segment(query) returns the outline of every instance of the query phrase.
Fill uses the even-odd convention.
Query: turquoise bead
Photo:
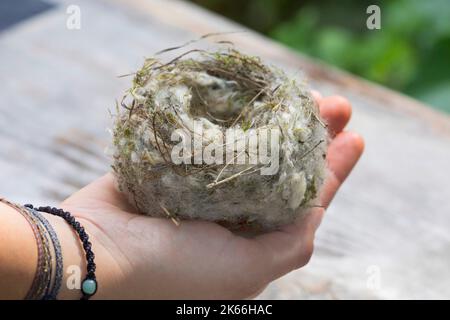
[[[83,281],[82,286],[82,291],[86,294],[91,295],[95,293],[97,289],[97,284],[95,280],[89,279],[87,279]]]

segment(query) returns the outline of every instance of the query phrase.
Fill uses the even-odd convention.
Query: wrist
[[[58,235],[60,241],[64,267],[62,284],[58,299],[80,299],[82,295],[81,286],[87,274],[87,264],[85,252],[77,232],[63,219],[59,217],[47,214],[46,217],[53,227]],[[101,236],[95,226],[87,220],[78,217],[76,218],[84,228],[89,237],[95,257],[95,262],[97,266],[95,273],[98,285],[97,292],[92,297],[92,299],[113,299],[115,296],[122,278],[121,273],[116,262],[112,256],[101,243],[98,237]]]
[[[0,299],[23,299],[26,295],[32,283],[36,270],[36,262],[38,258],[36,241],[31,228],[26,219],[15,209],[1,202],[0,203],[0,295]]]

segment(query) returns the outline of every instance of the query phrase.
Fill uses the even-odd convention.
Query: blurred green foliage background
[[[450,0],[420,0],[362,1],[272,0],[190,0],[193,2],[230,18],[289,46],[296,50],[347,70],[358,75],[414,97],[442,110],[450,113]],[[381,9],[381,30],[368,30],[366,26],[367,15],[366,10],[370,4],[378,4]]]

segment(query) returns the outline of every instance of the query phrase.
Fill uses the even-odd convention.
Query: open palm
[[[178,227],[171,220],[140,215],[128,203],[122,194],[116,190],[114,176],[109,173],[90,184],[64,201],[62,207],[76,215],[91,235],[94,250],[103,252],[100,257],[109,257],[103,261],[97,261],[98,269],[107,269],[99,279],[100,286],[99,297],[144,299],[149,298],[186,298],[190,299],[201,298],[227,299],[232,298],[246,298],[258,294],[268,283],[285,274],[306,264],[312,255],[314,235],[326,208],[362,153],[364,144],[357,134],[342,131],[351,116],[351,108],[347,100],[341,97],[322,98],[316,94],[322,116],[327,123],[332,138],[327,155],[330,172],[320,196],[320,201],[324,208],[315,208],[293,224],[284,227],[279,230],[250,238],[235,234],[215,223],[198,221],[182,221]]]

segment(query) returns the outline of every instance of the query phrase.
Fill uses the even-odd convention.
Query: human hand
[[[291,271],[304,266],[312,256],[314,236],[326,209],[340,186],[353,168],[363,151],[364,145],[362,138],[353,133],[342,131],[351,116],[351,108],[347,100],[338,96],[323,98],[315,92],[322,117],[328,125],[332,140],[329,145],[327,154],[329,173],[319,199],[324,208],[315,208],[294,223],[279,230],[249,238],[240,236],[215,223],[200,221],[182,221],[178,227],[170,219],[156,218],[137,214],[115,186],[115,179],[110,173],[95,181],[70,197],[62,203],[62,207],[77,217],[91,236],[94,250],[97,257],[99,289],[96,298],[179,299],[226,299],[247,298],[258,294],[272,281]]]

